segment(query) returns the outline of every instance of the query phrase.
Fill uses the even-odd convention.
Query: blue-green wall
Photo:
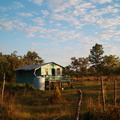
[[[31,71],[27,71],[19,70],[21,71],[17,71],[16,74],[16,82],[19,83],[33,83],[33,80],[35,76],[34,75],[34,71],[33,70]],[[39,73],[41,73],[40,69],[39,69],[36,71],[36,75],[38,76],[42,75]]]

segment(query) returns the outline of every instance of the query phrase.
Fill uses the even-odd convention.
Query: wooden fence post
[[[116,100],[117,102],[117,89],[116,91],[117,87],[117,82],[118,81],[114,80],[114,103],[115,107],[117,104]]]
[[[78,95],[79,99],[78,97],[78,102],[76,112],[75,120],[79,120],[79,114],[81,105],[82,99],[82,91],[80,89],[78,92],[79,97]]]
[[[103,111],[104,113],[105,109],[105,97],[104,93],[105,95],[104,91],[103,78],[101,76],[101,87],[102,99]]]
[[[2,93],[2,106],[3,104],[4,99],[4,95],[5,83],[5,74],[4,72],[3,80]]]

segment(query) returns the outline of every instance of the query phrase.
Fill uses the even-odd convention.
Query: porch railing
[[[50,80],[61,81],[70,81],[71,79],[71,77],[69,76],[46,76],[46,80]]]

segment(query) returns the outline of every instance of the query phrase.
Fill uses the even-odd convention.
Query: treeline
[[[0,81],[4,80],[3,79],[3,75],[5,72],[6,76],[6,80],[9,82],[10,82],[15,80],[15,73],[14,69],[15,69],[22,66],[32,64],[40,64],[44,62],[44,60],[40,57],[39,56],[36,52],[33,52],[29,51],[23,56],[19,56],[17,55],[17,51],[15,51],[9,55],[2,55],[4,54],[0,53]]]
[[[80,58],[72,57],[71,60],[71,64],[65,67],[64,71],[63,72],[64,75],[67,75],[78,78],[80,77],[91,76],[97,76],[106,75],[104,76],[113,75],[120,75],[120,58],[114,55],[103,55],[104,53],[103,46],[99,44],[94,44],[96,45],[91,48],[93,49],[90,49],[90,54],[88,57],[84,58]],[[15,81],[15,73],[14,69],[25,65],[34,64],[40,64],[44,62],[44,61],[37,53],[33,51],[34,52],[29,51],[23,56],[19,56],[17,55],[17,51],[15,51],[9,55],[2,55],[4,54],[0,53],[0,81],[4,80],[3,79],[3,74],[6,73],[6,80],[9,81]]]
[[[72,57],[71,60],[71,64],[65,67],[64,74],[66,74],[77,78],[87,76],[98,76],[96,77],[103,76],[111,76],[116,75],[114,76],[120,75],[120,58],[115,55],[104,55],[104,53],[103,46],[99,44],[96,43],[95,46],[92,47],[92,49],[90,49],[90,53],[88,57],[84,58],[80,58]]]

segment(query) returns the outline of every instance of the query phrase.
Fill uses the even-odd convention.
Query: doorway
[[[52,72],[52,76],[55,76],[55,69],[53,67]]]

